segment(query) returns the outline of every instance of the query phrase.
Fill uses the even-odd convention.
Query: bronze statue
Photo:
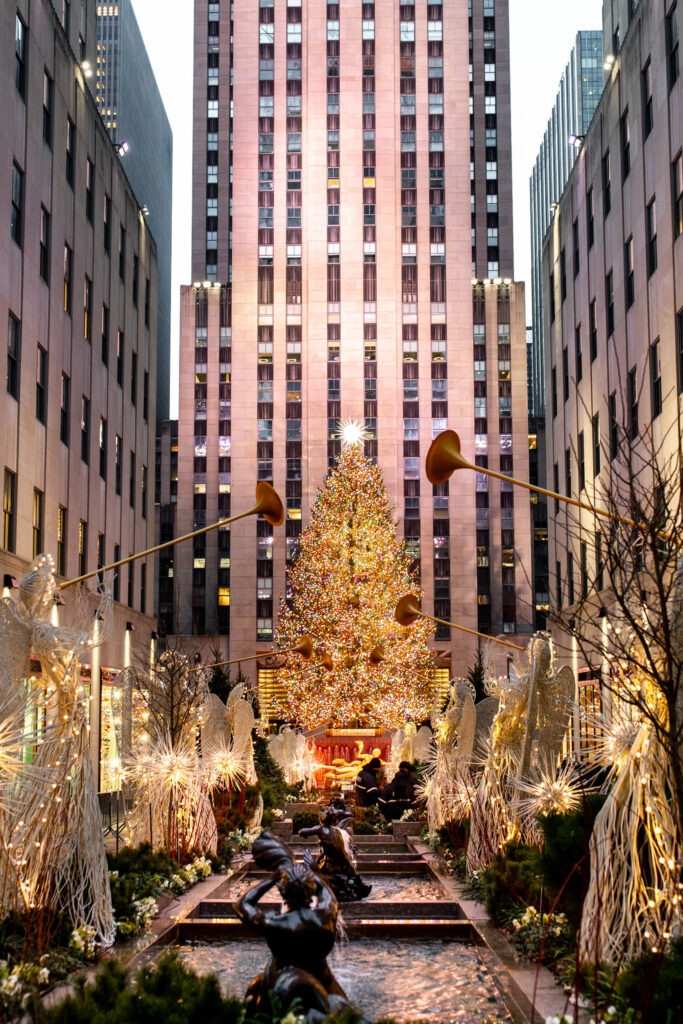
[[[354,854],[350,835],[344,826],[351,820],[342,801],[336,799],[325,810],[320,825],[301,829],[298,834],[304,838],[317,837],[323,850],[314,861],[310,851],[306,851],[305,860],[307,866],[322,876],[340,902],[355,902],[365,899],[373,887],[366,884],[356,870]]]
[[[269,1012],[269,1000],[276,996],[286,1008],[297,998],[310,1024],[322,1020],[328,1013],[348,1004],[345,995],[327,964],[327,957],[333,949],[336,936],[338,905],[336,897],[325,881],[307,866],[295,863],[291,851],[267,830],[253,843],[252,854],[258,867],[272,872],[271,876],[250,889],[235,903],[235,911],[243,923],[265,939],[272,956],[266,968],[250,983],[246,996],[246,1013],[251,1017],[264,1010]],[[283,913],[266,911],[258,903],[273,886],[277,886],[287,909]]]

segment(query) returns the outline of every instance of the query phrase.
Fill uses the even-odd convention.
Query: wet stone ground
[[[403,876],[362,874],[363,879],[374,888],[365,903],[380,902],[409,902],[442,900],[446,898],[437,882],[427,877],[417,876]],[[236,880],[220,892],[223,899],[236,900],[255,884],[256,879],[246,876]],[[273,888],[265,896],[261,902],[281,902],[277,888]]]
[[[371,939],[344,943],[335,949],[328,961],[348,997],[370,1018],[392,1017],[398,1021],[426,1021],[441,1024],[502,1024],[511,1020],[495,984],[493,972],[484,950],[468,944],[436,940],[413,942]],[[181,945],[179,952],[184,961],[199,973],[216,973],[224,991],[242,996],[252,978],[266,965],[267,953],[263,942],[245,940],[223,943]]]

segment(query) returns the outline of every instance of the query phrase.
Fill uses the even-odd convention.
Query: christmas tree
[[[394,620],[395,603],[407,593],[423,596],[404,543],[398,540],[381,471],[366,459],[359,444],[347,444],[317,497],[311,513],[311,523],[302,536],[299,557],[288,570],[287,597],[281,603],[277,641],[281,650],[293,647],[304,633],[311,636],[317,656],[307,664],[300,655],[289,655],[286,667],[280,670],[278,680],[284,687],[278,710],[282,717],[304,726],[397,728],[409,720],[420,721],[428,715],[434,699],[433,662],[428,643],[434,627],[423,618],[407,629]],[[321,665],[321,656],[332,661],[331,671]]]

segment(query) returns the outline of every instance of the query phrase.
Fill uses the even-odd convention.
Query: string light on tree
[[[310,525],[302,536],[299,558],[288,571],[286,599],[282,599],[277,644],[282,649],[292,649],[304,632],[311,637],[316,651],[324,651],[332,660],[332,670],[324,670],[317,658],[307,664],[300,655],[291,655],[278,675],[284,691],[277,708],[282,717],[304,726],[356,727],[360,725],[395,729],[407,721],[427,718],[434,697],[433,660],[428,644],[435,628],[425,619],[406,629],[393,619],[396,601],[407,592],[422,595],[403,542],[399,542],[380,468],[372,465],[362,452],[363,426],[350,420],[341,425],[344,446],[334,471],[327,478],[312,509]]]

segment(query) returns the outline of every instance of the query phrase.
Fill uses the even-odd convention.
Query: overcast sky
[[[574,0],[567,5],[547,0],[510,0],[512,97],[512,133],[515,245],[515,278],[529,282],[530,276],[529,210],[528,181],[562,74],[578,30],[601,28],[601,0]],[[177,415],[177,368],[179,287],[190,282],[192,79],[193,0],[177,0],[172,4],[160,4],[158,0],[132,0],[172,127],[174,138],[173,271],[171,415]]]

